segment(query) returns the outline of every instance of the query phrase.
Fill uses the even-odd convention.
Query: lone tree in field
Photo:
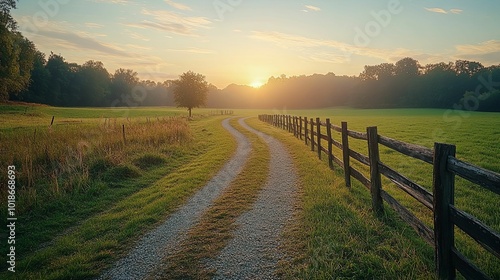
[[[173,81],[174,89],[173,87],[174,100],[178,107],[186,107],[189,112],[189,117],[191,117],[192,108],[196,108],[205,105],[209,88],[208,84],[205,80],[205,76],[189,71],[187,72],[182,74],[178,80]]]

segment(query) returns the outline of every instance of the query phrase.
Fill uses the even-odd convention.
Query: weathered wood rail
[[[438,279],[455,279],[457,269],[466,279],[491,279],[455,248],[454,230],[455,225],[470,236],[489,252],[500,259],[500,234],[486,225],[476,218],[454,206],[454,200],[455,174],[492,192],[500,195],[500,174],[473,165],[462,161],[455,157],[456,146],[436,143],[433,150],[428,148],[378,135],[376,127],[368,127],[366,133],[348,130],[347,122],[342,122],[341,126],[333,125],[329,118],[322,122],[319,117],[315,119],[297,116],[283,115],[259,115],[260,120],[281,128],[293,133],[295,137],[302,139],[306,145],[310,146],[312,151],[316,151],[320,160],[324,152],[328,158],[328,165],[333,169],[335,164],[344,170],[345,183],[347,187],[351,187],[351,177],[356,179],[369,189],[372,197],[372,207],[375,213],[383,213],[383,201],[390,205],[422,238],[435,248],[435,259]],[[422,161],[433,166],[433,193],[394,170],[380,161],[379,152],[379,144],[405,155]],[[433,212],[434,230],[430,228],[382,188],[381,174],[405,192]],[[349,138],[367,141],[369,156],[364,155],[349,148]],[[369,178],[349,164],[351,158],[370,168]],[[333,153],[333,147],[339,148],[342,153],[342,159],[336,157]],[[334,132],[341,133],[341,143],[331,137]],[[322,128],[326,129],[326,134],[322,134]]]

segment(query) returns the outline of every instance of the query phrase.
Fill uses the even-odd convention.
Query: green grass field
[[[173,116],[183,113],[174,108],[139,109],[134,114],[142,117],[116,118],[104,119],[101,115],[105,110],[34,107],[30,113],[18,107],[2,107],[0,113],[3,123],[0,129],[1,160],[2,164],[1,183],[3,191],[7,181],[7,165],[16,165],[16,216],[19,221],[16,227],[16,274],[6,272],[7,262],[2,262],[0,275],[1,279],[68,279],[86,279],[97,276],[102,269],[120,257],[139,236],[156,225],[214,175],[235,150],[235,142],[220,124],[221,116],[208,117],[199,115],[190,120]],[[6,221],[7,193],[2,191],[0,204],[2,219]],[[53,126],[49,126],[52,117],[45,110],[61,112]],[[121,124],[126,126],[126,142],[122,138]],[[7,242],[1,242],[0,249],[7,254]],[[8,232],[2,228],[1,239],[6,241]],[[200,109],[198,113],[210,113]]]
[[[402,110],[368,110],[324,109],[326,110],[296,111],[289,111],[285,114],[312,118],[320,117],[323,122],[326,118],[330,118],[334,124],[339,125],[341,121],[347,121],[349,129],[364,132],[368,126],[377,126],[379,134],[399,140],[432,148],[435,142],[447,143],[457,145],[457,158],[496,172],[500,172],[500,162],[497,158],[500,154],[500,114],[494,113],[464,112],[454,112],[442,110],[424,110],[420,109]],[[495,194],[458,177],[456,181],[455,204],[459,208],[477,217],[487,225],[500,233],[500,198]],[[407,177],[422,185],[432,192],[432,166],[400,154],[380,145],[381,161]],[[483,249],[469,237],[464,234],[457,227],[456,245],[459,250],[489,275],[495,279],[500,277],[500,263],[498,259]],[[385,179],[383,183],[383,188],[432,228],[432,212]],[[366,155],[368,154],[366,141],[350,139],[350,148]],[[362,171],[369,179],[369,169],[351,158],[351,165]],[[316,152],[310,152],[309,148],[302,144],[311,157],[317,157]],[[334,148],[334,154],[342,160],[341,151]],[[335,132],[333,138],[340,141],[340,134]],[[323,160],[325,167],[328,164]],[[356,180],[356,185],[361,186]]]
[[[71,276],[75,279],[91,278],[126,252],[135,239],[163,219],[207,181],[230,156],[236,147],[235,142],[219,123],[224,116],[210,116],[211,109],[196,109],[194,120],[186,120],[187,110],[172,108],[57,108],[45,106],[0,105],[0,159],[1,165],[0,184],[4,191],[7,180],[7,165],[14,164],[18,167],[17,204],[19,222],[16,235],[17,275],[6,274],[7,263],[0,264],[0,279],[64,279]],[[297,221],[292,222],[287,232],[287,249],[294,257],[291,262],[280,264],[280,272],[287,278],[329,279],[339,277],[358,279],[434,278],[433,250],[390,210],[381,219],[372,214],[369,192],[358,182],[349,190],[344,185],[341,171],[331,171],[325,161],[319,161],[315,152],[288,133],[256,120],[258,114],[286,114],[313,117],[330,118],[335,125],[347,120],[350,129],[364,132],[367,126],[377,126],[381,135],[431,148],[434,142],[443,142],[457,145],[457,158],[500,173],[500,114],[417,109],[405,110],[376,110],[327,109],[298,111],[274,110],[236,110],[234,115],[253,116],[248,123],[282,140],[293,156],[301,179],[301,199]],[[500,231],[500,201],[498,196],[462,180],[457,180],[456,205],[477,217],[495,230]],[[431,190],[432,166],[381,148],[381,160],[409,178]],[[457,233],[457,247],[495,280],[500,278],[500,262],[462,234]],[[426,223],[432,226],[432,213],[385,180],[383,188],[400,201]],[[0,195],[1,219],[6,220],[7,194],[3,191]],[[367,155],[366,142],[351,140],[351,148]],[[0,231],[0,247],[3,255],[7,252],[7,232],[5,228]],[[355,166],[367,174],[367,169],[351,160]],[[126,129],[126,142],[122,138],[122,124]],[[242,178],[252,177],[250,169]],[[55,119],[53,126],[49,127],[53,115]]]

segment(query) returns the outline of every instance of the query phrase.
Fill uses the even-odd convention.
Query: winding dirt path
[[[285,225],[293,218],[294,204],[297,187],[297,175],[294,168],[292,159],[282,143],[270,136],[248,126],[242,118],[238,122],[246,129],[262,138],[270,148],[271,153],[270,166],[270,172],[266,182],[251,210],[240,216],[237,221],[238,228],[234,234],[234,237],[215,260],[209,262],[209,266],[217,270],[215,279],[277,279],[276,268],[279,261],[284,259],[283,253],[279,250],[281,241],[280,240]]]
[[[155,229],[145,235],[126,256],[114,264],[111,269],[104,272],[98,279],[143,279],[153,272],[165,257],[177,247],[186,235],[188,231],[199,219],[202,214],[241,171],[247,160],[251,149],[251,145],[248,139],[229,124],[229,118],[222,121],[222,126],[234,136],[238,143],[236,152],[233,156],[223,167],[207,184],[188,200],[186,204],[173,213],[166,221]]]

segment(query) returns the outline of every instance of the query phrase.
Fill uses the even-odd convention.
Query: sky
[[[48,56],[52,52],[62,55],[67,61],[82,64],[89,60],[102,61],[110,74],[119,68],[134,69],[141,79],[160,81],[178,78],[181,74],[190,70],[205,75],[207,81],[220,88],[235,84],[258,86],[266,82],[269,77],[284,74],[288,76],[334,73],[338,75],[359,75],[365,65],[374,65],[386,62],[394,63],[405,57],[411,57],[423,64],[453,61],[460,59],[479,61],[486,66],[500,64],[500,0],[356,0],[184,0],[20,0],[12,14],[18,22],[20,31]]]

